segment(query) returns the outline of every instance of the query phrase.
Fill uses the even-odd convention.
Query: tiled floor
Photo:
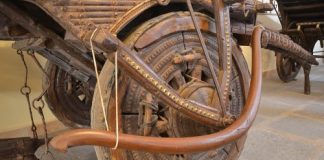
[[[287,84],[280,82],[274,73],[267,75],[264,79],[262,100],[256,121],[249,133],[245,148],[241,156],[240,160],[324,160],[324,66],[314,67],[311,74],[312,91],[311,95],[303,95],[303,76],[302,72],[298,77],[298,81],[294,81]]]

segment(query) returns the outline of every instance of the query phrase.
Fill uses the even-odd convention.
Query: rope
[[[103,100],[101,84],[100,82],[98,69],[96,60],[95,55],[94,49],[92,41],[98,29],[97,27],[93,32],[90,38],[90,43],[92,56],[94,64],[95,71],[99,93],[100,100],[102,109],[104,115],[104,119],[107,132],[108,130],[109,132],[109,126],[108,124],[107,115],[105,107]],[[118,103],[118,55],[116,50],[115,55],[115,76],[114,74],[115,80],[115,106],[116,126],[116,132],[115,130],[116,136],[116,141],[115,146],[111,149],[115,150],[118,148],[119,142],[119,122]]]
[[[118,51],[118,49],[115,53],[115,77],[114,75],[115,79],[115,115],[116,121],[115,119],[116,127],[115,125],[116,140],[115,147],[114,145],[113,150],[116,150],[118,148],[119,140],[119,116],[118,111],[119,107],[118,102],[119,101],[118,94],[118,53],[117,55]],[[114,7],[113,9],[115,12],[117,0],[114,0],[113,3],[114,3],[113,7]],[[114,14],[114,18],[116,18],[116,15],[118,14]],[[107,36],[107,35],[104,30],[105,35]],[[117,13],[116,11],[115,13]]]
[[[101,85],[99,77],[97,64],[95,56],[94,49],[92,41],[93,38],[98,29],[97,27],[93,32],[90,38],[90,43],[92,56],[95,70],[96,77],[98,90],[99,90],[99,94],[102,110],[104,115],[104,119],[107,132],[109,129],[107,118],[107,116],[103,100]]]
[[[115,108],[116,106],[115,110],[115,114],[116,120],[115,119],[116,125],[116,132],[115,130],[116,134],[116,142],[114,147],[113,150],[116,150],[118,148],[119,140],[119,122],[118,122],[119,120],[118,107],[119,109],[118,104],[118,61],[117,50],[115,53],[115,77],[114,75],[115,79]]]

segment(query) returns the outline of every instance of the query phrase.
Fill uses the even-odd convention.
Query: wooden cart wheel
[[[277,73],[280,79],[284,82],[289,82],[295,79],[298,74],[301,67],[301,66],[298,62],[286,55],[278,52],[276,52],[276,65]]]
[[[45,68],[51,82],[47,92],[44,96],[49,108],[56,117],[65,125],[74,128],[82,128],[90,126],[90,112],[95,82],[94,80],[89,80],[89,83],[84,83],[76,79],[68,73],[48,61]],[[43,83],[43,87],[46,87],[48,84],[46,77],[44,77]]]
[[[212,79],[205,59],[201,58],[188,62],[174,63],[174,58],[185,55],[192,54],[201,55],[198,57],[203,57],[203,53],[201,47],[198,36],[192,31],[177,31],[169,34],[148,45],[137,50],[141,57],[148,65],[152,67],[157,74],[183,97],[208,105],[212,106],[217,103],[218,98],[212,85]],[[174,110],[148,92],[136,82],[132,80],[129,82],[122,81],[118,86],[128,86],[122,101],[122,127],[124,133],[146,136],[165,137],[182,137],[202,135],[217,132],[224,128],[210,128],[192,120],[188,117]],[[238,158],[245,142],[245,135],[237,141],[230,143],[221,148],[199,153],[174,155],[156,154],[134,151],[125,151],[123,155],[125,159],[134,160],[187,160],[192,159],[207,160],[211,159],[218,160],[234,160]],[[233,49],[233,53],[236,57],[232,70],[230,92],[229,98],[230,102],[226,109],[229,112],[234,115],[239,116],[243,108],[245,100],[246,86],[249,82],[249,77],[248,70],[240,49],[234,44]],[[129,36],[126,42],[136,42],[140,35],[150,30],[147,25],[151,25],[155,23],[163,23],[164,18],[180,18],[177,20],[188,18],[190,21],[190,16],[181,12],[181,14],[171,14],[168,16],[157,17],[162,19],[150,21],[144,24]],[[111,82],[113,70],[113,65],[107,61],[101,73],[102,87],[105,92],[104,96],[105,104],[109,99],[110,94],[113,90]],[[104,124],[102,117],[103,115],[97,90],[94,95],[92,111],[92,127],[96,129],[104,129]],[[204,35],[208,49],[216,71],[218,71],[218,58],[215,34],[205,32]],[[98,160],[105,160],[110,159],[110,153],[108,148],[100,147],[96,148]],[[214,22],[210,22],[206,24],[214,24]],[[134,44],[127,43],[133,46]]]

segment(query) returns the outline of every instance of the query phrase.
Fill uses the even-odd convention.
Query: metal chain
[[[45,70],[42,66],[38,59],[36,58],[35,53],[33,50],[29,50],[28,49],[27,54],[30,55],[40,70],[43,72],[44,76],[46,76],[46,79],[47,83],[45,89],[43,89],[43,91],[38,97],[34,99],[33,104],[36,101],[41,101],[42,104],[44,104],[44,102],[42,99],[42,98],[46,93],[48,90],[48,89],[50,86],[49,76],[47,74]],[[44,108],[44,105],[43,106],[42,108]]]
[[[39,96],[34,99],[31,104],[30,97],[31,89],[28,85],[28,73],[29,73],[27,64],[23,53],[21,50],[17,50],[17,54],[20,55],[20,56],[25,68],[25,74],[24,85],[20,90],[21,94],[23,94],[26,98],[28,106],[30,117],[32,124],[31,130],[32,130],[34,139],[38,139],[37,131],[37,127],[36,127],[32,110],[32,106],[35,110],[37,110],[42,119],[42,123],[44,127],[45,139],[45,145],[46,147],[45,154],[49,154],[48,145],[48,133],[44,114],[43,110],[45,106],[45,103],[43,99],[42,99],[49,87],[49,80],[48,76],[46,72],[38,60],[35,55],[35,52],[32,50],[27,50],[27,54],[30,55],[36,64],[41,70],[46,77],[47,85],[46,87]]]
[[[50,86],[49,76],[47,74],[45,70],[42,66],[38,59],[36,58],[35,53],[33,50],[27,50],[27,54],[31,56],[35,63],[42,72],[43,72],[44,76],[46,76],[47,85],[40,95],[33,100],[32,103],[33,108],[38,111],[38,112],[41,117],[42,122],[45,135],[44,139],[45,141],[45,152],[44,154],[46,155],[50,153],[49,150],[49,146],[48,148],[49,143],[48,132],[45,118],[43,110],[45,106],[45,101],[44,103],[43,97],[48,90],[48,89]]]
[[[20,90],[21,94],[25,96],[27,101],[30,117],[32,125],[31,126],[31,130],[33,133],[33,137],[35,140],[38,139],[37,128],[34,121],[34,118],[31,105],[30,98],[31,89],[29,85],[28,87],[28,74],[29,72],[28,67],[26,63],[25,58],[22,51],[21,50],[17,50],[17,54],[20,55],[22,61],[25,69],[25,75],[24,84],[21,88]]]

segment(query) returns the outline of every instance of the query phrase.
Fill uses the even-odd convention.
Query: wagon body
[[[324,24],[324,1],[320,0],[293,0],[295,1],[287,0],[277,0],[282,26],[282,32],[292,37],[296,37],[302,46],[311,51],[312,51],[315,44],[317,40],[323,40],[324,38],[323,32]]]
[[[282,25],[282,33],[287,35],[294,41],[313,54],[313,50],[316,43],[320,41],[321,46],[323,49],[323,41],[324,37],[323,33],[324,17],[324,1],[318,0],[278,0],[276,1],[272,1],[273,5],[277,5],[277,13]],[[280,79],[284,82],[289,82],[294,80],[297,76],[301,67],[303,66],[305,77],[305,86],[304,90],[305,94],[310,94],[310,82],[309,77],[311,66],[306,66],[301,64],[295,59],[286,55],[282,54],[281,52],[277,52],[276,65],[277,63],[277,72]],[[315,55],[316,58],[323,58],[323,56]]]

